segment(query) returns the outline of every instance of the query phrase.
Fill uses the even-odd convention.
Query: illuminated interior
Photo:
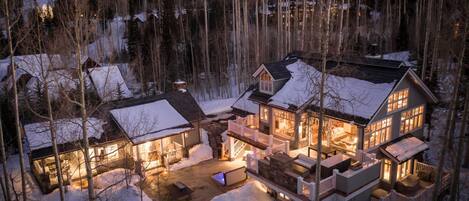
[[[357,149],[358,135],[358,129],[356,125],[333,119],[328,119],[329,127],[329,132],[326,133],[328,139],[327,141],[329,145],[341,150],[348,154],[354,155]]]
[[[397,174],[397,180],[401,179],[405,177],[410,174],[411,174],[411,165],[413,160],[412,159],[398,165]]]
[[[391,179],[390,175],[391,173],[391,166],[392,164],[390,160],[386,159],[384,159],[382,165],[383,165],[382,172],[382,180],[386,182],[390,183]]]
[[[424,116],[423,117],[424,111],[424,107],[422,104],[421,106],[402,112],[401,117],[401,123],[400,132],[404,134],[422,128]]]
[[[173,163],[179,161],[183,156],[183,146],[179,143],[172,139],[180,138],[179,139],[181,142],[184,134],[180,134],[172,137],[168,137],[161,139],[156,140],[147,142],[137,145],[133,147],[134,151],[134,158],[143,162],[143,168],[146,170],[158,167],[167,165],[164,160],[168,163]]]
[[[260,106],[260,121],[267,123],[269,122],[269,111],[268,107],[261,105]]]
[[[364,150],[365,150],[376,147],[390,140],[391,136],[391,132],[392,118],[390,117],[385,119],[377,121],[373,123],[365,128],[364,143]]]
[[[273,131],[274,135],[280,136],[281,138],[290,139],[292,140],[294,138],[295,122],[295,117],[294,113],[289,112],[273,108],[273,119],[274,127]]]

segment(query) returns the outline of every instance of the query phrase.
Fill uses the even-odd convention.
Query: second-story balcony
[[[289,151],[289,145],[288,141],[283,140],[276,138],[272,135],[269,135],[258,131],[256,121],[252,121],[248,118],[240,118],[228,121],[228,144],[226,145],[229,152],[229,158],[234,159],[243,152],[246,153],[253,153],[259,158],[270,155],[273,153],[281,152],[288,153]]]

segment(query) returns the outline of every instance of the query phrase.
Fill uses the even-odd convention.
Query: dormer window
[[[265,71],[261,73],[260,76],[259,86],[260,92],[270,94],[274,93],[273,92],[273,84],[272,77]]]
[[[409,90],[407,89],[402,89],[404,90],[397,91],[393,93],[389,96],[387,113],[388,112],[392,112],[401,109],[406,108],[408,104],[408,94]]]

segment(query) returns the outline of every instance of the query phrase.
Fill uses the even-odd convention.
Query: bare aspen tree
[[[329,44],[329,33],[331,6],[331,0],[327,0],[327,11],[326,16],[324,41],[323,45],[322,54],[321,72],[320,97],[319,104],[320,104],[318,132],[317,155],[317,164],[321,164],[322,142],[322,134],[324,130],[323,126],[325,109],[324,111],[324,102],[325,82],[326,78],[327,80],[326,69],[327,59]],[[315,200],[318,201],[320,200],[320,190],[321,172],[320,165],[316,165],[316,176],[315,181],[316,185],[315,192]]]
[[[306,7],[306,0],[303,0],[303,7],[302,20],[301,39],[300,50],[304,51],[305,45],[305,35],[306,29],[305,31],[306,23],[306,12],[307,14]]]
[[[204,10],[205,34],[205,48],[206,70],[205,70],[207,74],[210,73],[211,69],[210,68],[209,48],[208,35],[208,15],[207,0],[204,0]]]
[[[438,201],[439,192],[441,185],[441,181],[442,177],[445,158],[446,153],[450,146],[452,146],[452,139],[455,125],[457,109],[460,84],[463,71],[464,68],[463,63],[463,59],[465,54],[466,46],[463,45],[462,49],[460,53],[458,64],[458,71],[457,73],[453,91],[451,97],[451,101],[449,110],[446,122],[443,144],[440,152],[437,169],[437,174],[435,180],[435,185],[432,196],[434,201]],[[469,22],[467,19],[464,28],[464,34],[462,40],[463,44],[466,42]]]
[[[3,126],[3,122],[1,116],[1,107],[0,110],[0,150],[1,160],[3,172],[3,178],[0,182],[4,182],[4,196],[5,200],[10,201],[10,183],[8,179],[8,172],[6,164],[7,163],[6,156],[4,140]]]
[[[437,21],[436,30],[434,38],[435,38],[433,45],[432,56],[432,62],[430,72],[430,79],[434,78],[433,77],[433,75],[437,67],[439,52],[439,46],[441,34],[441,27],[443,12],[443,6],[444,0],[439,0],[438,9],[435,11],[438,12],[438,17]]]
[[[255,49],[256,47],[255,58],[256,63],[255,65],[257,68],[260,64],[260,60],[259,53],[260,50],[259,45],[259,8],[259,0],[255,0],[255,12],[256,30],[256,34]]]
[[[14,104],[15,125],[16,133],[17,143],[19,154],[20,171],[21,173],[22,200],[26,201],[27,199],[26,187],[25,172],[24,157],[23,148],[23,144],[19,114],[18,92],[16,80],[16,68],[15,63],[13,57],[14,53],[12,37],[11,30],[11,23],[9,7],[9,0],[4,1],[5,8],[6,26],[8,38],[8,45],[9,57],[11,74],[12,80],[11,78],[13,88]]]
[[[425,30],[425,39],[424,44],[423,61],[421,73],[421,78],[422,80],[426,80],[426,71],[428,60],[427,56],[428,52],[429,39],[431,30],[431,24],[432,14],[433,8],[432,10],[433,0],[429,0],[428,4],[427,5],[427,12]]]
[[[343,34],[343,23],[344,7],[344,0],[342,0],[341,3],[340,15],[339,26],[339,39],[337,49],[337,53],[340,57],[342,48]]]
[[[460,133],[458,137],[458,144],[456,154],[456,164],[453,171],[450,189],[450,201],[454,201],[458,200],[459,196],[458,197],[459,189],[458,191],[459,186],[460,172],[462,160],[459,160],[462,156],[464,141],[466,129],[468,121],[469,111],[469,85],[466,84],[465,102],[464,106],[463,117],[462,117]]]
[[[277,58],[279,58],[281,57],[282,39],[282,29],[283,23],[282,14],[283,16],[281,6],[282,0],[277,0],[277,49]]]

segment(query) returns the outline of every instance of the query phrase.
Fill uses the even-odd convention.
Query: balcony
[[[379,183],[380,169],[381,162],[373,155],[362,152],[358,152],[353,164],[351,158],[341,154],[336,155],[321,162],[321,175],[319,196],[323,199],[335,194],[347,199],[357,192],[361,192],[371,188]],[[308,167],[298,167],[300,163],[297,163],[298,158],[293,158],[285,156],[276,156],[279,154],[275,154],[264,159],[258,159],[252,155],[247,155],[247,168],[250,175],[273,189],[283,189],[282,193],[287,194],[292,194],[299,200],[314,200],[316,187],[315,178],[315,165]],[[309,161],[315,162],[314,158],[308,158]]]
[[[416,161],[414,165],[414,174],[417,179],[418,184],[416,188],[408,189],[404,189],[397,184],[396,187],[387,192],[387,195],[379,197],[380,198],[373,197],[372,200],[377,201],[423,201],[432,200],[432,195],[435,187],[434,180],[434,176],[430,176],[431,178],[425,178],[425,174],[429,173],[429,175],[435,174],[437,170],[436,167],[420,162]],[[450,174],[446,172],[443,172],[441,184],[439,191],[440,194],[449,187]]]
[[[250,145],[256,147],[251,151],[255,152],[256,158],[262,158],[265,156],[272,155],[270,154],[280,152],[289,153],[289,142],[287,141],[276,138],[272,135],[268,135],[261,132],[257,130],[255,124],[251,124],[248,122],[253,122],[245,118],[239,118],[236,120],[228,120],[228,134],[229,138],[227,147],[229,147],[230,153],[230,157],[232,158],[236,157],[241,150],[244,150],[245,145]]]

